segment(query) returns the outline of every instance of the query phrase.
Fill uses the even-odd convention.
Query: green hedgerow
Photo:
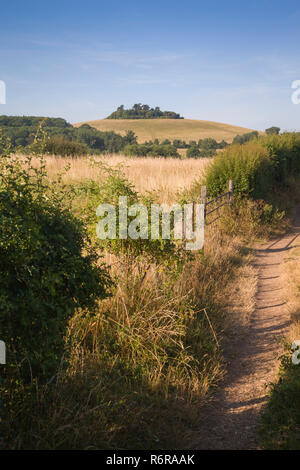
[[[64,351],[64,337],[68,321],[77,309],[93,308],[99,299],[106,297],[110,283],[110,279],[104,267],[96,264],[97,257],[90,244],[82,223],[71,214],[64,201],[63,190],[58,191],[58,184],[53,183],[49,185],[43,160],[39,168],[34,168],[29,157],[22,161],[8,150],[2,152],[0,163],[0,267],[1,273],[0,296],[0,337],[7,345],[7,364],[5,373],[10,374],[16,366],[22,364],[18,369],[26,380],[33,377],[44,379],[55,373]]]
[[[208,168],[205,179],[208,190],[209,196],[216,196],[227,190],[229,180],[234,180],[234,190],[236,195],[247,196],[251,196],[255,198],[264,198],[274,182],[274,166],[269,153],[268,149],[257,142],[250,142],[244,145],[232,145],[216,156],[212,164]]]

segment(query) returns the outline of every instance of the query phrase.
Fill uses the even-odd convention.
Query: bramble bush
[[[64,157],[69,156],[74,157],[86,155],[90,151],[89,147],[85,144],[74,140],[69,140],[62,136],[55,136],[50,138],[46,143],[44,149],[45,153],[52,155],[56,155]]]
[[[177,246],[173,238],[174,220],[171,215],[170,232],[170,239],[163,239],[160,232],[159,239],[151,239],[151,227],[150,223],[151,205],[154,201],[149,193],[147,196],[138,194],[134,187],[126,178],[123,173],[121,168],[111,168],[100,162],[94,162],[95,165],[101,168],[102,174],[99,179],[84,180],[72,186],[72,191],[75,196],[74,202],[76,206],[76,210],[79,217],[84,222],[87,227],[89,235],[95,244],[108,252],[131,257],[141,257],[152,261],[156,260],[165,261],[177,258]],[[97,207],[101,204],[110,204],[117,208],[119,203],[119,196],[126,196],[128,208],[134,204],[142,204],[147,208],[149,217],[142,224],[137,226],[137,232],[144,233],[145,237],[134,239],[129,238],[121,239],[118,229],[119,223],[119,217],[118,210],[116,210],[116,237],[113,239],[100,240],[96,234],[96,225],[100,219],[96,212]],[[77,203],[78,200],[82,200],[87,201],[85,205],[80,207]],[[128,215],[128,222],[135,220],[135,216]],[[160,223],[162,217],[160,212]]]
[[[259,140],[262,145],[268,149],[275,173],[274,176],[276,182],[282,185],[286,185],[287,180],[290,175],[296,175],[300,174],[300,133],[284,133],[280,135],[272,134],[263,136]]]
[[[79,309],[93,309],[99,299],[106,297],[110,284],[110,279],[103,265],[95,264],[98,258],[92,249],[82,223],[74,217],[66,206],[64,188],[54,181],[49,185],[43,159],[39,168],[34,167],[29,156],[22,160],[11,153],[6,145],[7,150],[2,153],[0,163],[0,265],[1,273],[0,296],[0,338],[7,344],[7,365],[4,372],[8,376],[14,374],[14,370],[26,380],[34,378],[47,379],[55,373],[61,361],[64,349],[65,334],[68,320]]]
[[[230,179],[234,181],[234,193],[243,196],[251,196],[255,198],[264,198],[272,186],[274,179],[274,168],[267,148],[263,147],[259,142],[251,142],[244,145],[232,145],[216,156],[212,164],[208,168],[205,179],[208,190],[209,196],[216,196],[228,190],[228,182]]]

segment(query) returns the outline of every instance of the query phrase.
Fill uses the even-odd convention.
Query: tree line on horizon
[[[31,151],[37,146],[36,137],[41,131],[45,137],[43,141],[43,152],[51,154],[65,156],[75,156],[79,155],[103,153],[103,152],[118,153],[123,150],[125,146],[136,142],[136,136],[132,131],[128,131],[125,136],[118,134],[113,131],[100,131],[86,124],[84,124],[77,128],[73,126],[65,120],[61,118],[50,118],[31,116],[0,116],[0,130],[3,136],[9,139],[12,148],[15,152],[19,149]]]

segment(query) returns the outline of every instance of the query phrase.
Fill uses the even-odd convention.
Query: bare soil
[[[258,278],[255,309],[251,317],[247,334],[236,335],[236,339],[226,345],[225,356],[227,363],[227,372],[224,380],[219,386],[217,391],[210,402],[202,410],[202,419],[197,439],[192,448],[197,449],[258,449],[257,426],[259,418],[267,399],[267,385],[275,379],[278,368],[278,359],[282,351],[281,341],[286,332],[290,322],[289,314],[284,297],[284,289],[282,275],[282,264],[289,252],[300,238],[300,208],[297,209],[293,229],[286,235],[276,240],[257,247],[255,254],[254,265],[258,271]]]

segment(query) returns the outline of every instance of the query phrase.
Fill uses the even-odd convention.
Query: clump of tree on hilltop
[[[160,118],[169,119],[184,119],[180,114],[170,111],[161,111],[159,107],[152,108],[148,105],[139,103],[133,105],[132,109],[125,109],[123,105],[119,106],[116,111],[110,114],[106,119],[156,119]]]

